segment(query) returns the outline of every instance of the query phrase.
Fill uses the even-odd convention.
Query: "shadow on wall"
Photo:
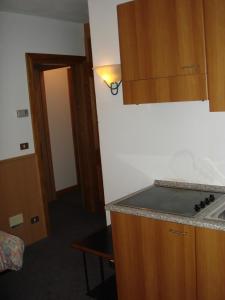
[[[190,177],[193,182],[206,184],[225,185],[225,179],[224,172],[220,171],[225,169],[225,161],[215,162],[208,157],[202,157],[202,158],[194,156],[194,154],[189,150],[183,150],[175,153],[169,163],[169,169],[173,172],[171,172],[175,177],[177,181],[180,177],[180,180],[184,181],[190,181]]]
[[[106,197],[107,203],[117,199],[153,184],[155,179],[189,182],[206,184],[225,185],[225,177],[222,172],[225,167],[225,162],[223,161],[215,163],[208,157],[201,158],[197,157],[189,150],[183,150],[177,152],[172,155],[163,156],[155,155],[146,155],[124,154],[111,155],[110,158],[105,160],[105,164],[109,164],[114,166],[111,170],[111,174],[105,178],[105,185],[107,193]],[[115,166],[119,166],[116,169]]]
[[[115,155],[115,154],[110,156],[110,158],[104,158],[104,163],[105,167],[109,169],[111,165],[115,167],[111,168],[111,172],[106,174],[105,173],[104,183],[106,194],[105,192],[106,203],[113,201],[137,191],[143,188],[152,184],[155,178],[150,175],[143,169],[140,163],[140,159],[144,157],[132,155],[127,155],[121,154]]]

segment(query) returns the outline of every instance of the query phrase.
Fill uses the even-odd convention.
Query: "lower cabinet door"
[[[190,226],[168,222],[155,220],[143,217],[113,212],[111,214],[116,271],[118,294],[119,300],[192,300],[196,300],[195,239],[195,228]]]
[[[197,290],[198,300],[225,300],[225,231],[212,230],[204,228],[196,228],[196,254],[197,262],[196,260],[197,270]]]

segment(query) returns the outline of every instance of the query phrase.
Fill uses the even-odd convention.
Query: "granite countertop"
[[[112,202],[106,205],[105,208],[106,210],[111,211],[140,216],[160,220],[201,227],[212,229],[221,230],[225,231],[225,220],[223,221],[208,219],[205,217],[213,211],[223,203],[225,204],[225,195],[221,197],[216,201],[206,208],[198,213],[193,217],[186,217],[169,213],[159,212],[148,209],[142,208],[137,208],[126,206],[118,205],[121,201],[137,194],[148,189],[149,187],[132,194]],[[156,180],[154,183],[155,186],[173,188],[196,190],[202,191],[211,192],[225,193],[225,186],[220,186],[199,184],[187,183],[170,181],[166,181]]]

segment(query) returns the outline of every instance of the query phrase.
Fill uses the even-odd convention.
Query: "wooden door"
[[[85,40],[85,52],[88,71],[88,77],[90,92],[90,103],[91,113],[90,117],[92,120],[93,142],[93,152],[95,155],[96,163],[95,167],[97,182],[98,195],[96,199],[97,203],[101,203],[100,207],[100,209],[98,205],[96,205],[96,211],[102,211],[102,209],[105,213],[104,206],[105,201],[104,198],[103,177],[102,172],[102,168],[100,148],[99,133],[98,123],[96,99],[94,81],[93,67],[92,52],[92,47],[91,42],[90,27],[89,23],[84,24]]]
[[[74,96],[74,102],[71,103],[71,110],[76,122],[75,130],[76,130],[77,147],[80,175],[80,180],[83,200],[87,209],[92,212],[104,212],[104,198],[102,194],[103,189],[100,189],[98,173],[101,167],[99,153],[96,149],[96,138],[95,134],[96,127],[93,125],[95,121],[93,114],[93,99],[90,93],[91,93],[89,81],[89,70],[87,62],[83,62],[71,67],[70,87]]]
[[[210,111],[225,111],[225,86],[224,82],[225,78],[225,0],[204,0],[205,24],[206,47],[207,67],[208,90],[209,94],[210,106]]]
[[[129,299],[130,300],[135,300],[139,299],[146,300],[152,299],[157,300],[195,300],[196,296],[195,259],[195,231],[193,227],[174,223],[157,221],[147,218],[117,213],[111,213],[114,253],[116,268],[117,284],[119,300]]]
[[[56,199],[55,184],[54,180],[53,169],[50,146],[49,129],[48,122],[47,109],[46,102],[42,101],[37,101],[37,99],[41,99],[45,98],[45,94],[43,74],[40,69],[38,65],[33,66],[32,62],[28,56],[27,60],[28,64],[28,69],[30,72],[29,76],[30,82],[29,89],[30,87],[30,99],[34,99],[34,100],[31,106],[31,110],[32,116],[35,116],[35,121],[32,117],[33,125],[34,139],[36,152],[40,154],[36,157],[38,157],[40,173],[43,188],[42,189],[44,199],[47,203],[51,201]]]
[[[44,54],[33,54],[26,53],[31,110],[35,145],[35,150],[37,154],[41,181],[41,186],[44,200],[46,215],[46,220],[48,220],[48,199],[52,199],[54,195],[52,179],[53,178],[51,164],[49,137],[47,125],[46,103],[44,103],[43,84],[41,75],[42,71],[51,68],[63,66],[70,67],[69,77],[71,102],[71,112],[74,118],[74,139],[78,149],[78,162],[80,181],[85,208],[92,212],[104,212],[104,201],[103,186],[100,185],[101,163],[99,147],[96,109],[95,98],[90,95],[90,86],[88,66],[85,57],[64,55]]]
[[[196,228],[196,255],[197,277],[197,290],[198,300],[225,300],[225,231],[212,230],[204,228]]]
[[[118,17],[122,74],[124,97],[124,104],[158,102],[198,100],[207,98],[206,81],[205,50],[203,14],[202,0],[136,0],[136,1],[118,5]]]

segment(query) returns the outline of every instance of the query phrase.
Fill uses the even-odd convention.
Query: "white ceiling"
[[[68,21],[84,23],[88,21],[88,7],[87,0],[0,0],[0,11],[3,11],[19,13],[37,16],[52,18]]]

